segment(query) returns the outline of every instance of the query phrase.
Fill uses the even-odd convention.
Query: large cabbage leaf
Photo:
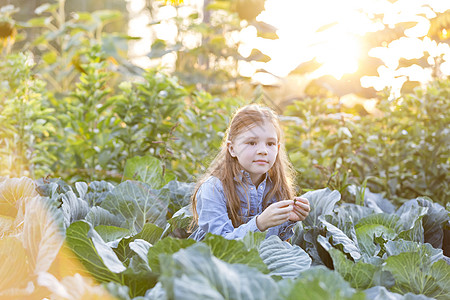
[[[410,293],[407,293],[403,295],[396,293],[391,292],[387,290],[384,286],[375,286],[364,291],[367,297],[367,299],[376,300],[433,300],[433,298],[430,298],[424,295],[418,295]]]
[[[331,214],[337,202],[340,200],[341,196],[339,192],[335,190],[333,191],[327,188],[318,190],[310,191],[301,196],[309,200],[311,210],[309,214],[303,222],[302,222],[304,227],[314,227],[319,226],[320,222],[318,218],[322,215]]]
[[[165,185],[161,190],[166,191],[169,199],[170,200],[169,211],[172,213],[190,204],[190,200],[194,187],[195,183],[189,183],[181,182],[174,180],[172,180]]]
[[[370,208],[371,209],[376,213],[386,213],[390,214],[395,212],[395,207],[390,201],[385,198],[384,198],[382,194],[376,193],[371,192],[369,188],[365,188],[364,191],[364,207]],[[349,185],[348,190],[351,194],[356,196],[358,192],[358,188],[354,185]]]
[[[7,292],[7,290],[14,289],[22,289],[26,287],[31,274],[32,274],[28,263],[27,254],[20,240],[15,237],[5,237],[0,240],[0,295]]]
[[[90,209],[85,218],[85,221],[89,222],[93,227],[96,227],[100,225],[109,226],[114,226],[119,227],[122,225],[123,221],[122,219],[118,218],[113,214],[107,210],[103,208],[98,206],[95,206]]]
[[[399,230],[400,232],[399,217],[396,215],[391,215],[383,213],[379,213],[377,214],[373,214],[361,219],[355,226],[358,243],[359,247],[363,253],[369,256],[376,256],[382,250],[380,243],[384,244],[385,241],[392,240],[397,237]]]
[[[387,250],[386,254],[389,255],[386,260],[386,264],[383,269],[391,272],[395,279],[395,284],[391,289],[392,292],[397,292],[403,294],[410,292],[416,294],[421,294],[438,299],[450,299],[450,266],[443,259],[439,259],[440,255],[440,251],[435,249],[428,245],[401,241],[396,242],[390,241],[386,245]]]
[[[78,221],[71,224],[66,231],[66,241],[68,245],[88,271],[100,282],[108,282],[110,281],[121,282],[119,273],[126,269],[115,253],[113,251],[102,239],[89,223],[82,221]]]
[[[229,264],[220,260],[212,255],[208,246],[201,243],[196,243],[190,247],[183,249],[172,255],[161,254],[161,273],[160,281],[167,293],[168,299],[181,299],[185,300],[196,299],[226,299],[267,300],[277,299],[279,291],[276,283],[270,276],[261,273],[255,269],[242,264]]]
[[[22,206],[22,202],[27,200],[33,198],[38,195],[35,189],[35,185],[33,181],[25,176],[20,178],[8,178],[5,180],[0,182],[0,215],[12,217],[16,217],[21,212],[20,209]]]
[[[41,272],[45,272],[49,269],[56,257],[64,241],[63,218],[61,211],[57,210],[55,206],[47,199],[39,196],[36,196],[25,204],[26,208],[25,213],[22,236],[23,244],[27,252],[30,265],[35,274]]]
[[[350,203],[343,203],[334,209],[333,213],[328,215],[324,216],[326,220],[340,229],[349,237],[356,242],[357,240],[354,226],[363,218],[375,213],[373,209],[366,207]]]
[[[85,219],[85,218],[88,213],[90,209],[89,204],[85,201],[78,197],[76,195],[73,191],[69,191],[61,195],[62,201],[61,209],[64,217],[64,224],[66,228],[73,222]]]
[[[132,236],[122,238],[116,245],[112,245],[116,254],[117,254],[120,260],[126,264],[127,264],[129,259],[134,255],[132,250],[128,245],[137,239],[141,239],[147,242],[153,246],[156,242],[160,240],[163,233],[163,229],[151,223],[147,223],[139,233]]]
[[[296,278],[303,270],[308,269],[311,265],[311,259],[305,251],[296,245],[291,245],[288,243],[283,241],[277,236],[270,236],[259,245],[259,254],[264,262],[270,270],[270,274],[281,276],[284,278]]]
[[[92,280],[92,278],[84,277],[79,274],[75,274],[74,276],[67,276],[59,280],[49,273],[40,273],[38,279],[39,285],[47,288],[51,293],[50,299],[95,299],[114,300],[115,298],[102,286]]]
[[[94,181],[87,184],[87,188],[81,183],[77,186],[77,190],[81,199],[85,200],[91,207],[98,205],[100,205],[107,195],[114,189],[114,185],[108,182],[104,181]],[[79,183],[77,181],[76,185]]]
[[[140,157],[142,156],[136,156],[127,160],[126,163],[124,173],[124,179],[129,180],[135,180],[143,182],[147,184],[154,189],[158,189],[164,186],[166,179],[164,178],[162,165],[160,160],[150,155]]]
[[[326,221],[326,216],[320,216],[319,219],[324,225],[327,231],[326,236],[332,245],[341,249],[346,253],[350,255],[355,261],[361,258],[361,253],[357,243],[349,237],[341,230],[337,227],[330,223]]]
[[[119,218],[124,223],[126,227],[137,233],[142,230],[142,229],[146,223],[153,223],[160,227],[164,227],[166,223],[166,217],[168,204],[165,197],[161,194],[159,190],[152,189],[149,185],[141,182],[131,181],[125,181],[116,187],[106,196],[101,205],[101,207],[107,210]]]
[[[339,300],[348,300],[352,299],[357,300],[361,300],[365,299],[365,295],[361,292],[358,292],[349,285],[349,283],[344,280],[340,274],[322,266],[316,266],[302,272],[299,278],[294,280],[290,279],[284,279],[278,283],[280,292],[280,295],[275,299],[288,300]]]
[[[172,254],[177,252],[181,249],[186,248],[194,244],[195,244],[195,240],[189,239],[179,239],[168,237],[163,239],[158,242],[152,247],[148,250],[148,262],[151,268],[154,273],[161,273],[160,266],[160,254]]]
[[[266,265],[261,258],[259,254],[257,249],[248,249],[243,241],[239,240],[229,240],[221,236],[208,233],[202,243],[207,244],[210,248],[213,255],[218,258],[225,262],[234,264],[235,263],[244,264],[257,269],[264,273],[269,273]]]
[[[424,243],[424,230],[422,224],[422,219],[426,214],[428,209],[423,207],[415,206],[402,206],[396,213],[400,217],[398,222],[399,224],[399,232],[398,237],[407,240]]]
[[[410,200],[405,203],[397,210],[397,214],[402,214],[403,212],[412,208],[420,207],[427,208],[426,214],[423,217],[423,221],[422,221],[424,232],[424,242],[430,243],[433,247],[438,248],[442,248],[444,235],[443,230],[445,224],[450,221],[450,217],[448,213],[445,208],[438,203],[434,203],[428,198],[424,197],[420,197],[416,199]]]
[[[340,251],[334,248],[328,250],[333,260],[334,269],[341,274],[344,279],[351,284],[352,288],[365,289],[375,286],[384,286],[389,288],[394,285],[395,281],[391,273],[387,271],[382,271],[382,264],[374,264],[366,263],[362,261],[354,262],[346,258],[346,256]]]
[[[25,211],[25,204],[31,199],[39,195],[38,194],[35,189],[35,185],[31,179],[24,177],[20,178],[7,178],[0,182],[0,236],[9,235],[20,234]]]

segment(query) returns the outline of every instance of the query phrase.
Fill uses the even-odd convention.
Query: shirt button
[[[253,190],[253,187],[249,188],[252,190]]]

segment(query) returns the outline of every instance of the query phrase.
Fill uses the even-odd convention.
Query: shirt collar
[[[234,178],[235,181],[242,181],[244,177],[248,180],[249,183],[253,183],[252,182],[250,175],[247,171],[243,170],[240,170],[240,173],[235,177]],[[267,171],[264,175],[263,182],[267,180],[267,181],[271,182],[271,178],[269,177]]]

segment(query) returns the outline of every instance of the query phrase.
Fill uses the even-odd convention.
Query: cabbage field
[[[119,184],[102,181],[84,182],[80,181],[71,186],[61,180],[49,179],[34,181],[26,177],[0,179],[1,230],[0,251],[0,294],[3,299],[271,299],[450,299],[450,289],[449,238],[449,209],[424,197],[412,199],[397,208],[381,195],[365,191],[363,205],[340,202],[340,192],[328,188],[310,191],[304,194],[310,201],[312,210],[306,220],[296,226],[294,237],[287,243],[275,236],[265,239],[264,233],[250,233],[241,240],[227,240],[220,236],[208,235],[201,243],[187,238],[190,220],[189,199],[193,184],[173,180],[166,182],[159,168],[149,168],[142,164],[131,167],[138,180],[126,180]],[[357,193],[359,188],[349,187],[350,193]]]

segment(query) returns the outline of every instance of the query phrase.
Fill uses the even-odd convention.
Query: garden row
[[[307,192],[304,196],[310,200],[312,210],[306,220],[296,226],[296,233],[289,243],[274,237],[266,239],[264,233],[250,233],[241,240],[227,240],[219,236],[209,235],[200,243],[188,238],[187,229],[191,220],[188,204],[193,185],[173,180],[166,182],[160,168],[153,168],[154,158],[148,157],[139,164],[127,164],[129,171],[138,174],[141,181],[125,181],[119,184],[103,181],[77,182],[72,186],[60,180],[40,180],[36,182],[28,178],[2,178],[0,182],[1,232],[0,249],[0,296],[9,299],[43,299],[91,299],[96,297],[106,299],[443,299],[448,299],[450,294],[449,235],[450,211],[428,198],[411,199],[398,208],[380,195],[368,192],[364,195],[364,206],[341,202],[340,192],[326,188]],[[350,188],[349,194],[356,194],[356,189]]]

